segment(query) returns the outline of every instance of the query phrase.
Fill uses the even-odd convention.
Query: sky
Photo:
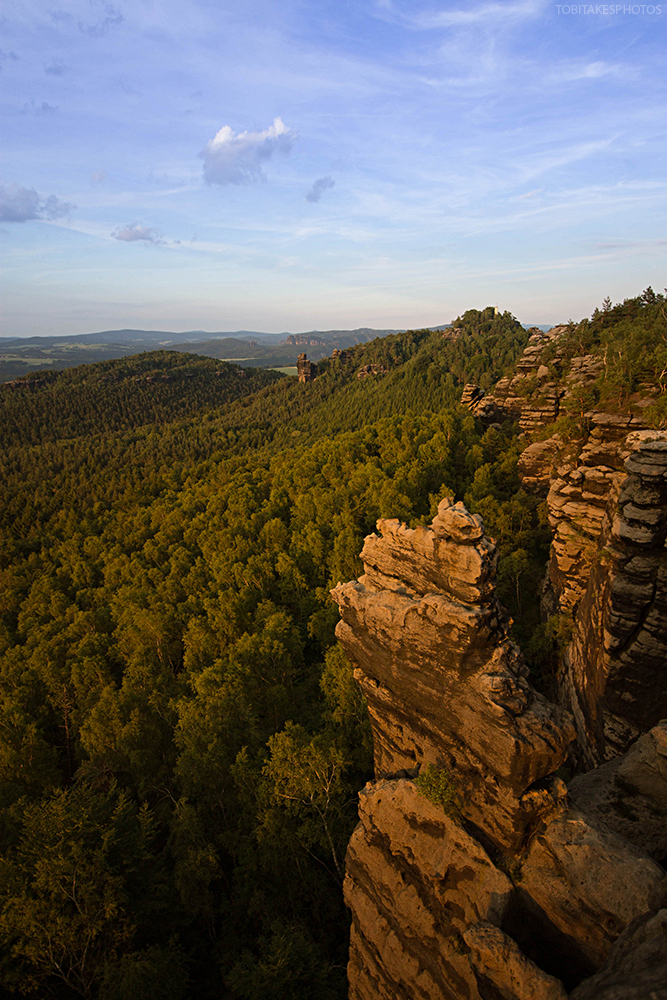
[[[667,285],[667,5],[559,5],[533,0],[153,0],[3,0],[0,75],[3,152],[0,168],[0,247],[2,251],[2,336],[69,335],[118,328],[273,332],[362,327],[415,328],[448,322],[467,309],[496,305],[527,323],[556,323],[587,316],[608,294],[615,301]]]

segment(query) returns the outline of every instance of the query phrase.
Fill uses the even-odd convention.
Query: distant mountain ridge
[[[313,330],[295,334],[286,332],[276,334],[244,330],[221,332],[211,332],[200,330],[194,330],[181,333],[170,331],[133,329],[127,328],[64,336],[0,337],[0,348],[32,346],[49,347],[71,344],[125,344],[148,343],[163,346],[201,341],[232,339],[244,341],[253,340],[270,346],[288,342],[289,338],[317,338],[326,342],[340,338],[349,338],[352,342],[357,343],[400,332],[404,332],[405,328],[397,329],[385,329],[359,328],[351,330],[336,329],[323,331]]]
[[[295,365],[299,353],[307,349],[314,361],[328,355],[336,348],[346,348],[403,331],[360,328],[354,330],[335,330],[272,334],[252,331],[236,331],[232,333],[196,331],[183,333],[155,330],[120,329],[68,336],[37,336],[26,338],[0,338],[0,383],[40,369],[59,370],[96,361],[110,360],[162,348],[175,351],[197,354],[256,367],[270,368]]]
[[[179,333],[161,330],[119,329],[67,336],[0,337],[0,383],[41,369],[56,371],[96,361],[111,360],[160,349],[190,353],[261,368],[277,368],[295,365],[299,354],[305,351],[311,360],[318,361],[336,349],[345,349],[380,338],[405,332],[404,329],[377,329],[363,327],[350,330],[332,329],[323,331],[315,330],[298,333],[265,333],[258,331],[211,332],[196,330]],[[449,328],[451,324],[441,324],[426,328],[433,331],[441,331]]]

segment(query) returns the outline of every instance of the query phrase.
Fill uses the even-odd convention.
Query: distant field
[[[278,367],[270,369],[281,373],[290,376],[297,377],[297,366],[286,366],[284,367]]]
[[[0,356],[0,363],[6,363],[16,362],[32,367],[52,364],[54,360],[53,358],[42,358],[31,360],[21,356],[4,354]]]
[[[32,359],[18,358],[4,356],[0,358],[0,384],[14,379],[22,375],[26,375],[35,370],[43,369],[48,367],[59,370],[67,366],[53,358]]]

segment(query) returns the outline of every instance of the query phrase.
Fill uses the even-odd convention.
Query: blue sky
[[[415,327],[449,321],[465,308],[496,304],[527,322],[547,323],[582,317],[609,295],[615,300],[667,284],[667,58],[667,5],[557,5],[534,0],[415,2],[408,0],[236,0],[67,0],[5,0],[0,46],[4,150],[0,173],[0,245],[3,251],[3,335],[70,334],[115,328],[293,331],[347,327]]]

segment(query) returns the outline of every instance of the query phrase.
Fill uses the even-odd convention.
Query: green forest
[[[522,446],[515,423],[484,427],[458,403],[466,382],[486,389],[513,371],[530,335],[511,314],[488,309],[464,312],[449,331],[409,331],[350,348],[346,360],[324,359],[314,383],[193,355],[160,351],[53,372],[35,372],[0,390],[0,433],[3,494],[0,535],[0,996],[99,1000],[344,1000],[349,921],[342,900],[345,847],[356,821],[357,793],[372,776],[372,745],[364,703],[333,632],[338,618],[329,589],[360,574],[359,551],[379,517],[397,517],[411,525],[429,522],[445,494],[465,500],[500,546],[499,592],[538,683],[547,689],[555,646],[536,605],[550,540],[544,500],[522,491],[516,468]],[[648,291],[615,307],[606,301],[590,320],[569,324],[554,370],[579,353],[598,353],[605,361],[599,380],[561,414],[557,428],[564,436],[584,433],[581,414],[593,406],[628,407],[636,393],[652,392],[649,420],[667,424],[667,325],[665,297]],[[385,373],[358,379],[359,367],[374,364]]]

